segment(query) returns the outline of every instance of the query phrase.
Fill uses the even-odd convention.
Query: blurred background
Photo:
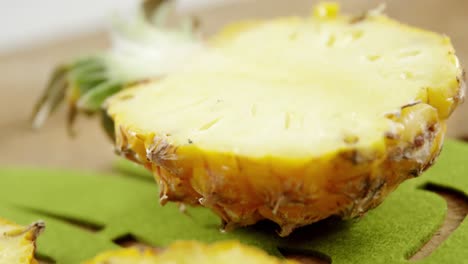
[[[43,0],[39,1],[21,0],[12,1],[4,0],[0,0],[0,24],[4,26],[0,35],[0,53],[16,50],[26,47],[32,44],[44,43],[58,37],[72,36],[78,34],[93,32],[106,27],[112,14],[117,13],[123,15],[130,15],[137,9],[139,0],[101,0],[97,1],[89,0],[74,1],[68,0]],[[177,3],[179,10],[194,10],[208,6],[214,6],[234,0],[179,0]]]
[[[109,27],[109,19],[115,12],[127,17],[136,11],[139,1],[135,0],[83,0],[79,1],[63,0],[43,0],[39,1],[23,0],[10,1],[0,0],[0,22],[2,26],[0,40],[0,165],[23,165],[49,167],[67,167],[94,170],[109,170],[114,157],[111,144],[100,129],[97,121],[83,118],[77,124],[78,137],[72,139],[67,135],[64,123],[65,115],[60,111],[50,119],[42,130],[34,132],[29,128],[28,121],[34,103],[43,89],[54,66],[70,59],[104,49],[109,45],[106,34]],[[445,34],[451,37],[462,65],[468,65],[468,0],[389,0],[385,1],[367,0],[342,0],[344,12],[359,13],[383,3],[387,5],[386,13],[392,17],[407,23]],[[314,3],[319,1],[296,0],[178,0],[177,5],[179,14],[196,14],[201,20],[202,31],[207,35],[211,34],[228,22],[241,18],[253,18],[283,15],[309,15]],[[457,110],[450,122],[449,135],[453,137],[468,137],[468,103]]]

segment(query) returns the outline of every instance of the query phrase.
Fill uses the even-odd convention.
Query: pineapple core
[[[442,146],[446,120],[463,98],[462,71],[449,39],[442,35],[406,26],[373,11],[357,18],[337,14],[337,9],[323,4],[314,17],[303,18],[293,17],[261,21],[240,22],[227,27],[207,42],[205,50],[190,55],[178,70],[160,79],[138,84],[115,95],[104,105],[115,126],[117,152],[152,169],[161,189],[161,202],[175,201],[212,208],[222,219],[227,228],[252,224],[265,218],[280,224],[282,235],[287,235],[295,228],[335,215],[345,218],[360,216],[377,205],[404,180],[419,175],[433,163]]]

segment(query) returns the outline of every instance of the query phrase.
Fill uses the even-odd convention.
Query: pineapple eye
[[[257,106],[258,105],[254,104],[252,106],[251,104],[250,113],[252,117],[255,117],[257,113]]]
[[[289,113],[285,113],[284,120],[284,129],[287,130],[290,128],[291,122],[291,114]]]
[[[351,144],[349,145],[355,144],[359,142],[359,137],[355,135],[347,135],[344,138],[344,142],[347,144]]]
[[[220,121],[222,120],[222,117],[218,117],[220,118],[217,118],[206,123],[201,127],[197,130],[201,131],[205,131],[208,130],[214,126]]]
[[[134,95],[126,93],[126,94],[119,95],[118,98],[119,100],[124,101],[129,100],[134,98]]]
[[[336,37],[332,34],[329,36],[328,37],[326,44],[327,47],[333,47],[336,41]]]
[[[405,72],[401,73],[400,77],[403,79],[410,79],[414,77],[414,74],[408,71],[403,71]]]
[[[351,31],[351,36],[352,40],[357,40],[363,37],[364,33],[362,30],[356,30],[352,32]]]
[[[418,56],[418,55],[422,53],[421,52],[420,50],[404,50],[406,51],[402,51],[396,56],[399,58],[406,58]]]
[[[368,55],[367,54],[366,59],[372,62],[374,62],[380,59],[381,59],[381,55],[375,54],[370,54],[372,55]]]
[[[297,40],[299,32],[298,34],[298,32],[294,32],[289,35],[289,40],[293,41],[296,40]]]

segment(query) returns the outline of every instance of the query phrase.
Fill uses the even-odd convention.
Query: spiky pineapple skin
[[[106,252],[99,255],[84,264],[123,264],[130,263],[134,264],[171,263],[177,264],[190,263],[205,263],[209,264],[213,263],[226,264],[241,261],[249,261],[250,263],[269,264],[297,264],[297,262],[289,260],[281,260],[268,255],[264,252],[258,249],[244,245],[236,241],[228,241],[218,242],[210,245],[206,245],[199,242],[191,241],[177,241],[164,250],[142,247],[138,248],[136,247]]]
[[[0,264],[36,264],[37,262],[34,256],[36,246],[35,242],[38,236],[45,227],[43,222],[36,222],[28,226],[21,226],[0,217],[0,230],[4,232],[0,232]],[[3,244],[4,248],[1,244]]]

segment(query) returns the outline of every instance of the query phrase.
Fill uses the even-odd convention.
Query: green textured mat
[[[419,249],[426,241],[430,239],[443,222],[447,209],[446,201],[436,194],[420,188],[429,183],[453,189],[468,195],[468,145],[447,139],[444,150],[436,165],[419,178],[405,182],[380,206],[358,221],[326,221],[297,230],[293,235],[285,239],[278,238],[273,229],[262,225],[222,234],[219,230],[220,220],[208,210],[201,208],[188,208],[188,214],[182,214],[175,203],[163,207],[158,204],[158,189],[146,172],[138,167],[119,161],[117,167],[127,174],[134,174],[142,177],[107,175],[69,171],[8,168],[0,169],[0,216],[25,224],[38,219],[46,220],[47,230],[38,240],[38,255],[53,259],[58,263],[75,264],[104,250],[118,247],[112,240],[131,234],[142,242],[158,246],[164,246],[177,239],[193,239],[208,242],[229,239],[237,239],[247,244],[258,246],[272,254],[279,255],[279,249],[287,249],[299,252],[328,255],[334,263],[409,263],[406,259]],[[465,220],[442,245],[420,263],[468,263],[468,219]],[[75,223],[85,223],[92,228],[84,229]]]

